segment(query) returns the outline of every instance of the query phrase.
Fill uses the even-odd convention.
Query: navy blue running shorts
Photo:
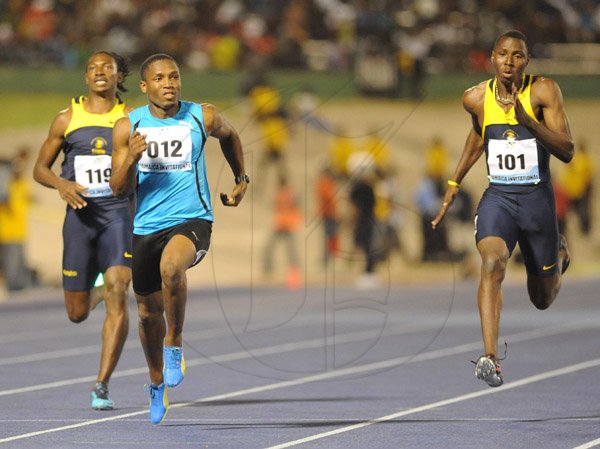
[[[169,241],[176,235],[183,235],[190,239],[195,245],[197,256],[190,268],[199,263],[206,254],[209,248],[212,229],[212,222],[201,219],[196,219],[147,235],[133,235],[133,255],[132,280],[134,292],[140,295],[148,295],[162,289],[162,281],[160,271],[160,262],[163,250]]]
[[[518,242],[527,271],[530,275],[543,276],[550,276],[555,274],[558,269],[558,252],[559,238],[553,190],[551,184],[545,183],[528,189],[523,193],[507,193],[492,185],[485,191],[479,204],[475,218],[475,237],[477,243],[485,237],[496,236],[504,240],[511,254]]]
[[[133,223],[129,207],[99,210],[90,205],[82,209],[75,210],[68,206],[63,227],[63,288],[67,291],[90,291],[99,273],[104,271],[113,266],[119,266],[132,267],[132,237]]]

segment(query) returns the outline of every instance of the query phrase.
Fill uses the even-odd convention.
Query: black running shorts
[[[176,235],[184,235],[194,243],[197,255],[195,260],[190,267],[194,266],[202,260],[209,248],[212,229],[212,222],[200,219],[195,219],[148,235],[133,235],[133,255],[132,280],[134,292],[140,295],[148,295],[162,289],[162,283],[160,271],[160,262],[163,250],[169,241]]]

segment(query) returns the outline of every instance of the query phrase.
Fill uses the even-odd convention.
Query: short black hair
[[[99,50],[92,53],[88,59],[88,61],[94,56],[100,54],[105,54],[113,58],[117,65],[117,71],[123,75],[123,82],[118,82],[117,87],[118,91],[123,92],[123,93],[129,91],[124,85],[125,80],[130,72],[129,65],[127,59],[119,54],[111,51]]]
[[[173,57],[167,54],[163,53],[158,53],[150,56],[143,61],[140,68],[140,75],[142,80],[145,80],[145,73],[147,70],[149,65],[157,61],[164,60],[169,60],[177,65],[177,63]]]
[[[521,32],[513,29],[505,32],[499,36],[498,37],[495,41],[494,44],[494,49],[496,48],[500,40],[506,37],[519,39],[519,40],[523,41],[526,47],[528,57],[529,55],[530,57],[530,51],[529,42],[526,36]]]

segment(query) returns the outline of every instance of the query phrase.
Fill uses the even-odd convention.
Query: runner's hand
[[[245,194],[248,185],[245,180],[240,182],[234,187],[231,197],[224,193],[221,193],[220,196],[223,205],[227,206],[231,206],[235,207],[239,205]]]
[[[458,192],[459,188],[456,186],[448,185],[445,194],[440,210],[438,214],[431,223],[433,229],[436,229],[443,219],[454,200]]]
[[[146,136],[139,133],[139,131],[135,131],[131,136],[129,140],[129,155],[133,160],[136,164],[141,158],[144,152],[147,148]]]
[[[64,200],[74,209],[81,209],[87,206],[87,202],[82,198],[87,195],[87,189],[83,186],[74,181],[69,181],[63,179],[57,187],[60,197]]]
[[[511,95],[513,99],[515,118],[520,124],[526,127],[530,126],[533,120],[525,110],[525,109],[518,97],[518,90],[517,86],[513,83]]]

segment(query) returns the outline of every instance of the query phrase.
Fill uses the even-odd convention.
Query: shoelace
[[[181,351],[178,349],[174,349],[176,350],[172,350],[172,356],[167,358],[166,365],[167,368],[172,369],[179,369],[181,365]]]
[[[143,390],[150,393],[151,399],[155,399],[158,392],[158,387],[156,387],[150,384],[145,384],[143,388],[145,389]]]
[[[504,356],[500,358],[494,357],[491,359],[496,362],[497,362],[505,360],[507,356],[507,353],[508,345],[506,341],[504,342],[505,346]],[[471,360],[471,363],[476,364],[477,364],[477,361],[475,361]]]
[[[99,399],[108,399],[108,389],[106,384],[102,382],[98,382],[96,385],[94,390],[96,395]]]

